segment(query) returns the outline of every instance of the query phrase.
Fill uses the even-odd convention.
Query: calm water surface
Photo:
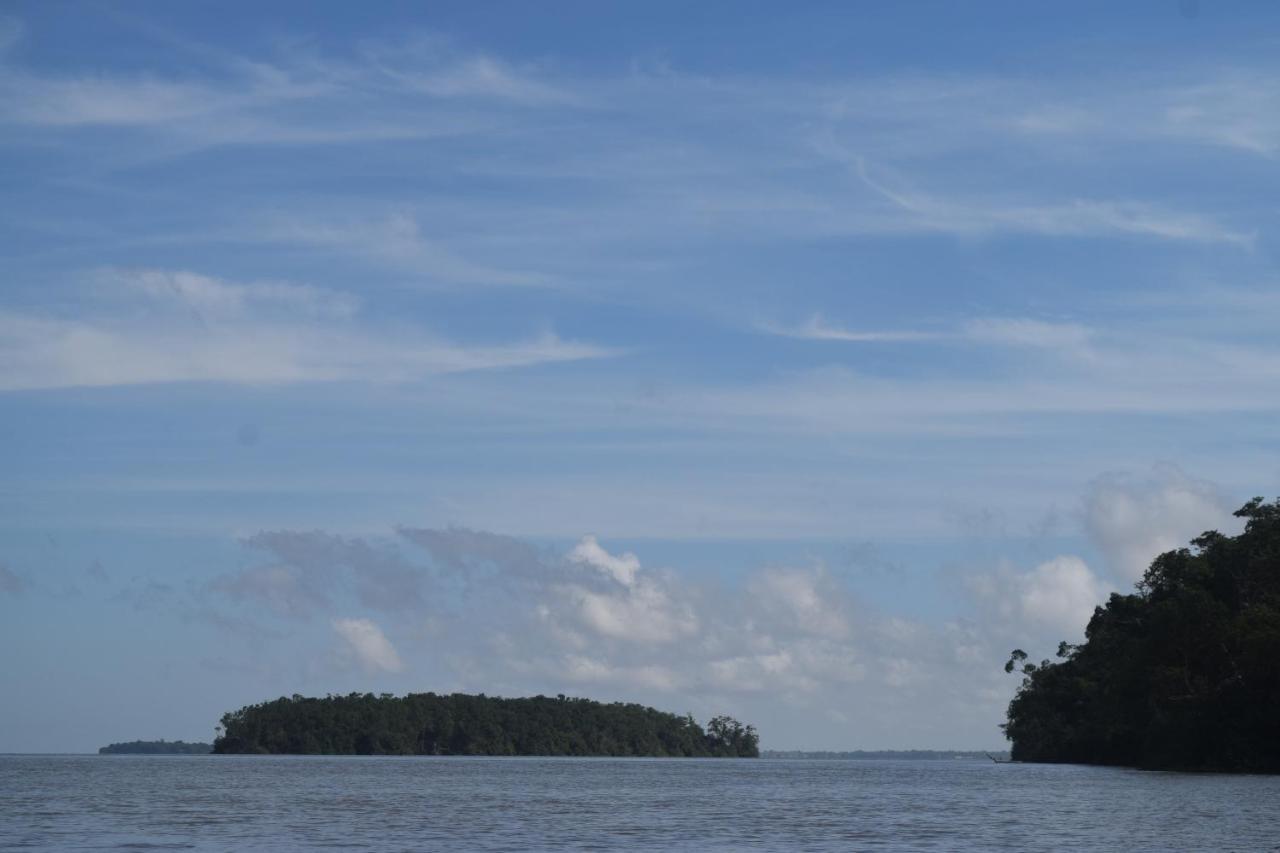
[[[606,849],[695,850],[1280,850],[1280,778],[1169,774],[1070,766],[1006,765],[972,761],[882,761],[248,757],[0,756],[0,850],[183,849],[206,851],[346,848],[369,851]]]

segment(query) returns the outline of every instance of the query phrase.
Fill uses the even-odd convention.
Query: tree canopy
[[[296,695],[242,708],[222,717],[222,732],[213,745],[216,753],[443,755],[651,756],[758,757],[758,737],[755,728],[726,716],[714,717],[705,731],[690,715],[680,716],[632,703],[602,703],[586,699],[563,697],[501,698],[482,695],[422,693],[405,696],[356,694],[310,698]]]
[[[144,741],[138,740],[130,742],[115,743],[99,748],[99,754],[209,754],[212,750],[211,744],[202,742],[168,741],[162,739],[157,741]]]
[[[1234,514],[1246,520],[1244,532],[1234,537],[1211,531],[1191,541],[1191,546],[1156,556],[1133,595],[1116,594],[1090,618],[1083,645],[1060,644],[1057,661],[1029,662],[1026,652],[1014,650],[1005,671],[1022,673],[1022,684],[1008,708],[1005,730],[1014,760],[1124,765],[1155,769],[1183,769],[1280,772],[1280,503],[1255,498]]]

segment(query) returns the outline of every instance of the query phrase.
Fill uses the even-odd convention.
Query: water
[[[972,761],[881,761],[250,757],[220,756],[0,756],[0,850],[166,849],[279,851],[338,848],[378,851],[587,849],[674,850],[1280,850],[1280,777],[1171,774],[1073,766],[1019,765]]]

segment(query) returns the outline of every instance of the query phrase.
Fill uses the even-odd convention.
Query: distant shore
[[[193,755],[210,754],[213,750],[212,744],[203,742],[167,741],[162,739],[157,741],[138,741],[115,743],[99,748],[98,754],[103,755]]]

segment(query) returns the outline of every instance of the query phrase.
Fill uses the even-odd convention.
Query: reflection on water
[[[646,849],[729,850],[1280,850],[1280,778],[1169,774],[1074,766],[1004,765],[974,761],[881,761],[250,757],[224,756],[0,756],[0,849],[39,850],[116,849],[271,850],[346,848],[379,851],[428,850]]]

